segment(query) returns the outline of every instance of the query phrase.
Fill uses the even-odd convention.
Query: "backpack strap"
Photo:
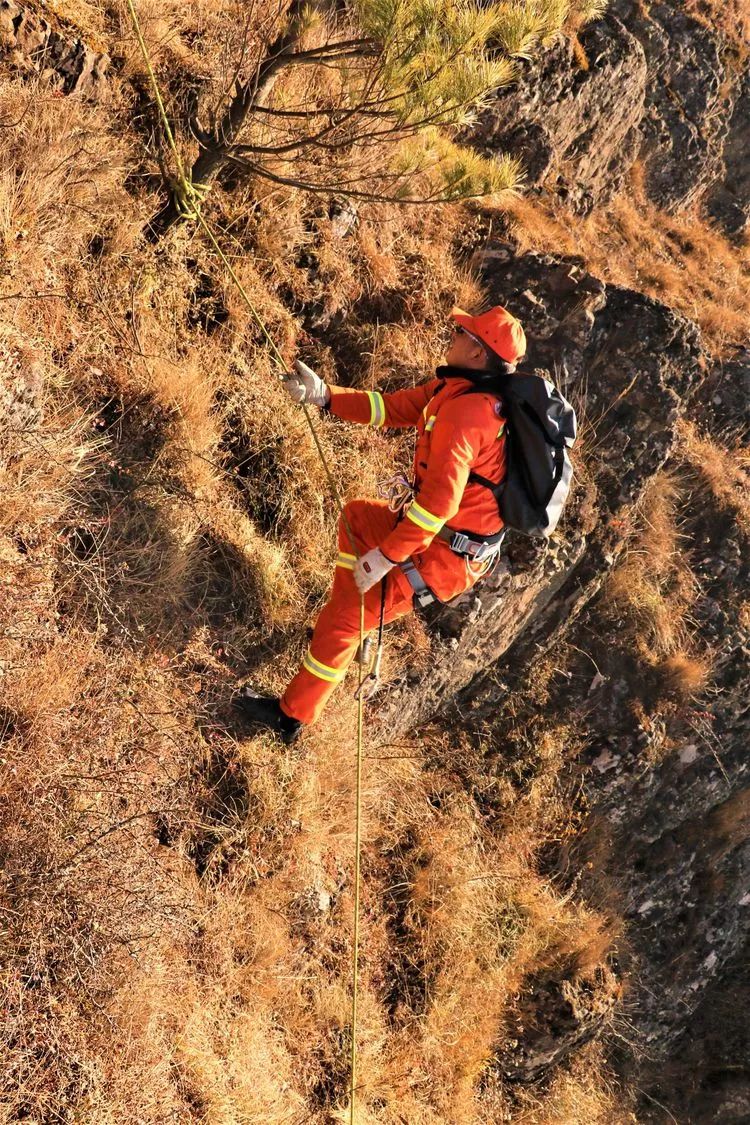
[[[471,471],[468,478],[468,483],[475,483],[487,488],[494,492],[495,489],[501,488],[504,482],[494,482],[483,476],[472,471]]]
[[[498,501],[506,484],[507,476],[507,467],[506,474],[500,481],[493,481],[471,470],[466,484],[478,484],[490,490]],[[501,402],[507,408],[502,393],[498,387],[475,385],[463,392],[460,397],[470,394],[481,393],[491,395]],[[506,423],[503,429],[507,450],[510,442],[510,434]]]
[[[488,385],[483,385],[479,382],[475,383],[456,397],[462,397],[466,395],[479,393],[493,396],[505,405],[503,394],[498,384],[503,376],[503,372],[493,372],[487,380]],[[500,482],[492,481],[471,470],[466,484],[478,484],[490,490],[498,501],[506,484],[507,474]],[[510,443],[510,434],[506,425],[504,429],[506,443]],[[461,376],[466,377],[463,371]]]

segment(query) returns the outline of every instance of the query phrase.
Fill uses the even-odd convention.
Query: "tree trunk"
[[[297,44],[300,32],[299,19],[307,0],[293,0],[287,12],[287,29],[270,46],[253,79],[243,84],[237,83],[236,92],[223,118],[209,137],[201,139],[198,155],[191,169],[191,179],[194,184],[209,185],[227,163],[227,152],[237,138],[253,108],[264,103],[284,66],[293,59],[293,49]],[[173,192],[169,199],[148,224],[146,232],[149,240],[155,242],[183,218]]]

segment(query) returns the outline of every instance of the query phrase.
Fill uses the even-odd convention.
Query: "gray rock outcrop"
[[[528,62],[516,87],[500,93],[471,130],[470,141],[485,152],[506,151],[522,158],[530,187],[545,184],[583,213],[611,196],[634,161],[639,144],[638,128],[643,117],[647,78],[646,58],[641,44],[616,17],[611,16],[591,26],[582,36],[581,45],[585,54],[585,63],[570,39],[559,36],[551,47]]]
[[[557,724],[576,732],[563,774],[572,804],[583,810],[581,831],[545,857],[553,879],[574,880],[579,892],[626,921],[626,939],[617,956],[594,971],[536,975],[522,985],[512,1037],[498,1044],[494,1067],[507,1083],[535,1083],[588,1039],[621,1022],[627,1029],[615,1054],[619,1071],[644,1092],[638,1120],[664,1122],[654,1104],[668,1104],[690,1121],[743,1122],[750,1088],[750,1063],[737,1058],[729,1065],[711,1001],[731,1011],[731,979],[747,947],[750,929],[750,767],[745,750],[750,733],[750,623],[741,606],[750,582],[750,547],[745,526],[706,493],[698,478],[688,488],[693,501],[680,521],[681,550],[701,583],[692,623],[711,656],[717,691],[697,705],[665,706],[671,688],[658,667],[646,664],[617,619],[604,581],[622,548],[622,523],[661,467],[695,474],[674,436],[681,418],[701,424],[721,440],[748,440],[748,358],[743,347],[719,363],[706,352],[696,326],[641,294],[600,283],[577,260],[534,254],[515,255],[507,244],[489,244],[476,263],[491,300],[509,305],[529,326],[531,361],[555,369],[557,380],[582,410],[582,474],[562,528],[547,547],[513,540],[495,575],[459,601],[434,613],[433,663],[387,696],[380,712],[390,731],[409,729],[437,714],[458,724],[477,750],[464,783],[475,788],[478,767],[484,779],[479,804],[483,817],[502,818],[509,777],[521,797],[534,776],[534,745]],[[568,652],[541,709],[528,687],[541,654]],[[734,1010],[731,1042],[747,1043],[747,1022]],[[714,1062],[698,1058],[697,1041],[712,1036]],[[505,795],[494,804],[492,781],[502,779]]]
[[[22,73],[37,75],[51,88],[65,94],[95,99],[100,97],[105,87],[106,75],[110,60],[107,54],[90,49],[80,38],[57,27],[37,13],[11,0],[0,0],[0,57],[4,56]]]
[[[687,206],[721,175],[723,145],[734,98],[732,86],[725,92],[723,88],[729,73],[721,57],[721,37],[684,12],[668,4],[655,4],[648,8],[631,0],[615,0],[615,7],[630,30],[643,46],[648,66],[648,90],[640,127],[641,141],[637,154],[644,164],[648,196],[659,206],[671,211]]]
[[[550,614],[535,633],[523,635],[502,659],[458,698],[466,730],[481,730],[487,779],[508,776],[519,756],[562,719],[577,738],[566,769],[571,803],[585,811],[582,831],[558,849],[549,874],[563,885],[574,876],[580,892],[626,920],[626,938],[615,968],[627,983],[619,1005],[625,1045],[618,1050],[620,1067],[646,1095],[638,1121],[666,1121],[654,1106],[667,1104],[687,1122],[745,1122],[750,1061],[729,1045],[748,1042],[747,1016],[730,993],[748,973],[742,960],[750,938],[750,771],[746,748],[750,730],[750,627],[740,608],[750,581],[748,535],[714,504],[696,504],[681,528],[684,552],[694,560],[703,584],[694,622],[714,661],[715,690],[705,704],[666,709],[657,671],[642,662],[618,628],[605,592],[598,592],[573,621]],[[521,1081],[534,1081],[551,1045],[560,1054],[606,1024],[612,980],[591,981],[589,1002],[571,1006],[569,992],[540,992],[538,982],[528,981],[521,1005],[529,1017],[498,1059],[503,1072]],[[569,656],[541,712],[524,687],[541,653],[559,650],[567,645]],[[541,1025],[555,1023],[556,1035],[540,1034],[539,1004],[552,1012]],[[723,1007],[728,1038],[724,1042],[712,1003]],[[703,1037],[713,1036],[712,1063],[703,1057]],[[523,777],[533,780],[534,768],[526,763]]]
[[[729,123],[723,150],[724,171],[710,191],[707,202],[712,216],[730,235],[740,235],[747,230],[750,219],[750,70],[745,70]]]
[[[746,157],[750,139],[750,71],[746,57],[734,58],[721,34],[672,3],[645,5],[634,0],[614,0],[607,16],[583,29],[577,40],[559,35],[551,46],[526,63],[516,86],[499,91],[465,138],[485,153],[508,152],[522,158],[530,190],[554,194],[584,215],[611,198],[637,160],[642,164],[646,194],[659,207],[674,212],[705,196],[714,217],[734,236],[745,230],[750,214],[750,174]]]

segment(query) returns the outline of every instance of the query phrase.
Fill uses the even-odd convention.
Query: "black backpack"
[[[576,417],[574,409],[542,372],[520,369],[514,374],[497,374],[483,386],[479,384],[466,393],[479,392],[495,394],[503,404],[506,420],[506,442],[507,474],[503,481],[497,483],[472,472],[468,481],[483,485],[494,493],[505,526],[529,535],[549,537],[556,527],[569,491],[573,469],[568,453],[576,438]]]

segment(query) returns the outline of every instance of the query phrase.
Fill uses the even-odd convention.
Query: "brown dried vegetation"
[[[155,249],[139,237],[159,201],[151,162],[144,162],[141,110],[128,80],[143,77],[127,26],[81,0],[65,16],[125,58],[108,104],[95,107],[33,91],[7,75],[0,86],[0,121],[9,122],[0,151],[0,370],[4,388],[32,370],[45,384],[27,414],[5,420],[0,435],[0,666],[4,691],[0,715],[1,1099],[7,1121],[286,1123],[338,1121],[346,1105],[352,906],[354,704],[348,683],[299,758],[264,738],[247,739],[229,723],[226,704],[239,676],[278,689],[295,667],[329,578],[336,514],[302,416],[280,392],[261,336],[199,235],[187,226]],[[367,735],[360,1045],[361,1124],[459,1125],[502,1120],[570,1125],[632,1121],[596,1043],[579,1049],[545,1088],[514,1089],[500,1066],[530,978],[546,973],[573,989],[605,974],[618,926],[545,878],[539,850],[572,829],[556,783],[576,735],[562,724],[543,730],[500,778],[484,776],[481,751],[450,730],[434,729],[394,747],[374,725]],[[336,237],[328,211],[289,191],[244,181],[211,197],[222,238],[257,309],[287,356],[299,352],[325,375],[356,386],[396,386],[420,380],[439,358],[450,304],[478,305],[483,296],[459,253],[468,216],[458,207],[420,213],[367,204],[349,238]],[[660,294],[694,316],[710,299],[705,324],[718,340],[747,323],[746,265],[701,225],[688,251],[686,227],[651,215],[642,238],[632,203],[614,203],[608,244],[602,216],[570,228],[523,200],[513,206],[520,238],[587,253],[606,275],[659,289],[658,262],[671,271]],[[634,544],[612,581],[612,601],[636,629],[645,654],[687,695],[702,687],[704,655],[692,647],[688,622],[696,583],[680,559],[678,486],[663,476],[643,508],[649,536]],[[144,22],[178,107],[190,80],[223,81],[225,8],[206,2],[197,28],[184,4],[144,7]],[[319,429],[345,495],[367,493],[407,450],[407,441],[327,421]],[[429,661],[429,644],[417,621],[394,630],[386,672]],[[720,492],[729,475],[700,449],[700,459],[719,499],[738,508],[740,487]]]
[[[683,422],[680,432],[683,453],[687,461],[699,475],[705,487],[720,509],[728,513],[746,533],[750,532],[750,454],[745,446],[729,434],[726,445],[721,445],[706,434],[701,434],[695,425]]]
[[[634,540],[627,549],[624,558],[613,571],[608,581],[608,592],[615,605],[625,610],[633,622],[645,655],[655,660],[671,656],[687,641],[686,617],[697,594],[696,580],[681,549],[677,520],[680,491],[676,478],[668,472],[662,472],[655,477],[648,487],[640,507],[640,528]]]
[[[354,705],[348,684],[299,758],[231,726],[226,705],[239,676],[278,689],[295,667],[330,571],[336,513],[302,417],[278,389],[263,342],[199,235],[188,227],[154,249],[139,234],[156,205],[126,86],[98,107],[35,93],[8,77],[0,87],[0,119],[18,123],[3,136],[0,207],[3,388],[36,372],[24,390],[30,410],[4,420],[2,443],[0,822],[3,919],[0,1095],[6,1120],[289,1122],[337,1120],[346,1105],[352,920]],[[516,995],[529,974],[585,954],[600,929],[596,914],[553,888],[536,870],[537,824],[531,815],[500,836],[486,827],[452,772],[435,768],[436,748],[428,741],[406,749],[382,745],[374,728],[367,741],[360,1048],[361,1122],[455,1123],[497,1120],[513,1103],[494,1062]],[[472,305],[481,295],[454,255],[464,220],[460,210],[405,214],[382,206],[362,208],[356,233],[335,242],[328,217],[289,192],[258,193],[246,185],[216,200],[219,221],[243,281],[277,341],[352,385],[394,385],[420,379],[440,355],[446,312],[453,300]],[[407,445],[329,421],[319,429],[345,495],[369,492]],[[424,636],[414,623],[395,632],[387,671],[429,656]],[[571,1071],[550,1104],[579,1105],[586,1120],[596,1097],[589,1073]],[[173,9],[164,48],[185,69],[191,56],[178,49],[182,9]],[[313,302],[329,322],[322,332],[300,326]]]
[[[563,205],[548,199],[541,201],[518,196],[507,203],[512,230],[522,249],[556,250],[581,256],[595,275],[608,282],[634,288],[668,304],[697,323],[717,353],[750,333],[750,244],[733,245],[705,217],[699,203],[679,215],[667,215],[647,200],[642,183],[642,171],[637,164],[631,172],[628,189],[584,219],[573,214]]]
[[[696,570],[679,529],[685,508],[692,502],[691,482],[683,469],[682,475],[675,471],[662,471],[653,478],[643,496],[634,531],[621,559],[607,580],[606,595],[615,613],[627,622],[640,659],[645,666],[654,668],[659,677],[661,694],[665,697],[688,698],[702,694],[709,682],[711,673],[711,653],[701,642],[691,612],[702,591]]]
[[[680,526],[697,504],[703,513],[711,505],[720,514],[724,514],[746,532],[750,526],[748,503],[750,480],[746,450],[740,444],[722,446],[687,420],[679,423],[676,467],[656,474],[643,495],[635,523],[622,556],[607,582],[606,593],[614,608],[628,622],[642,660],[661,670],[666,690],[685,696],[697,695],[708,685],[711,669],[711,654],[701,643],[691,612],[702,592],[697,561],[686,548]]]

